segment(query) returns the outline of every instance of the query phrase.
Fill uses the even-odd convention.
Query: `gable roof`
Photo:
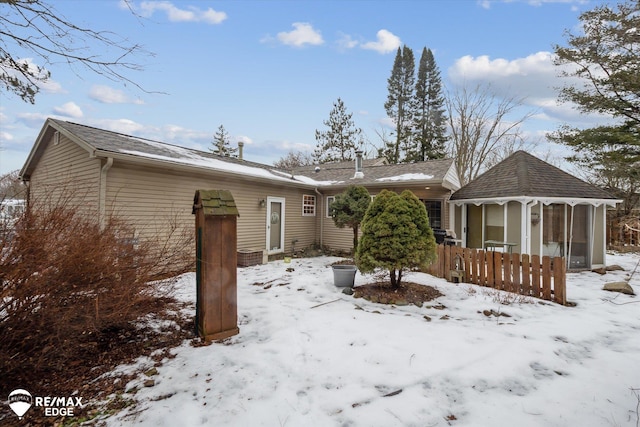
[[[220,172],[253,179],[283,182],[293,185],[309,187],[346,186],[356,183],[360,185],[383,184],[388,181],[417,184],[428,183],[437,183],[453,190],[459,188],[455,167],[451,159],[395,165],[384,165],[384,159],[376,159],[365,163],[364,178],[354,179],[355,161],[342,162],[321,166],[319,174],[315,172],[315,166],[302,168],[291,171],[278,170],[273,166],[230,157],[221,156],[211,153],[124,134],[75,123],[49,118],[45,123],[20,173],[20,178],[28,181],[53,134],[59,132],[86,150],[90,155],[100,158],[112,158],[132,162],[153,164],[157,166],[209,173]]]
[[[453,159],[432,160],[420,162],[401,164],[378,164],[377,158],[369,162],[363,161],[363,177],[354,179],[355,171],[355,161],[322,164],[315,166],[307,166],[295,169],[293,174],[303,174],[311,178],[323,181],[332,181],[334,185],[347,186],[353,184],[367,186],[383,186],[395,182],[422,184],[441,184],[445,187],[454,190],[460,187],[454,165]]]
[[[151,163],[164,167],[206,172],[221,172],[256,179],[275,181],[285,181],[295,185],[301,185],[305,186],[309,184],[308,179],[297,179],[288,173],[280,171],[271,166],[230,157],[220,156],[212,153],[169,144],[144,138],[137,137],[75,123],[49,118],[45,123],[20,173],[21,178],[28,180],[38,161],[46,147],[46,142],[53,136],[56,131],[64,135],[96,157],[106,158],[111,157],[123,160],[141,163]],[[316,182],[316,186],[324,183]]]
[[[616,199],[609,193],[533,156],[525,151],[518,151],[513,154],[458,190],[451,196],[451,200],[495,199],[515,197],[564,198],[575,199]]]

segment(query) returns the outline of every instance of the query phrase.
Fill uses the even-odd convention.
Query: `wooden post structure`
[[[196,316],[196,333],[206,341],[225,339],[239,333],[237,322],[237,218],[239,214],[233,197],[229,190],[196,190],[192,214],[196,215],[195,219],[196,237],[196,265],[197,287]]]

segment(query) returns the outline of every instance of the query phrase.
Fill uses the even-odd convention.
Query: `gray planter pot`
[[[334,278],[334,285],[337,287],[353,287],[354,285],[355,276],[357,269],[355,265],[332,265],[333,272]]]

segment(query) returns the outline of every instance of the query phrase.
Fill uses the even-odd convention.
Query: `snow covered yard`
[[[435,287],[445,295],[420,307],[380,305],[345,295],[334,287],[330,264],[338,259],[324,256],[238,269],[238,306],[240,334],[222,342],[195,348],[189,341],[172,351],[176,357],[162,361],[153,387],[143,387],[144,374],[127,386],[139,390],[130,396],[138,402],[105,421],[107,425],[186,426],[208,425],[225,426],[628,426],[639,426],[640,376],[640,298],[601,290],[603,283],[627,279],[637,264],[640,254],[608,256],[608,263],[621,265],[625,271],[610,272],[603,276],[590,272],[568,274],[567,297],[578,306],[566,307],[531,299],[504,305],[505,293],[466,284],[451,284],[423,273],[411,273],[406,280]],[[178,279],[178,298],[195,302],[195,275],[189,273]],[[142,372],[154,365],[152,359],[142,358],[134,365],[119,367],[118,372]],[[640,295],[640,270],[630,280],[635,292]],[[356,285],[372,280],[357,274]],[[484,315],[485,309],[510,316]]]

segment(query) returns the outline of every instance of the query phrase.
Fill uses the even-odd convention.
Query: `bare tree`
[[[15,198],[22,199],[26,198],[26,187],[19,178],[19,170],[15,170],[0,176],[0,201],[11,198]]]
[[[290,151],[287,155],[274,162],[274,167],[284,170],[289,170],[294,169],[298,167],[305,166],[313,164],[313,159],[310,153],[299,151]]]
[[[51,5],[43,0],[0,0],[0,83],[7,92],[12,92],[26,102],[33,104],[41,85],[47,82],[51,75],[47,67],[59,63],[65,63],[75,71],[75,66],[79,65],[95,73],[114,81],[132,84],[138,88],[143,89],[124,74],[125,70],[142,70],[141,65],[129,61],[131,57],[140,54],[153,55],[136,44],[130,44],[112,32],[92,29],[79,26],[69,21]],[[35,57],[40,64],[34,63],[25,58]]]
[[[490,163],[494,164],[515,150],[524,141],[520,126],[523,122],[533,115],[531,111],[514,120],[508,120],[508,116],[515,113],[518,108],[522,107],[523,101],[514,97],[502,98],[492,92],[490,85],[478,85],[472,91],[465,85],[448,95],[446,102],[450,131],[450,151],[455,159],[460,183],[464,185],[472,180],[487,168]]]

